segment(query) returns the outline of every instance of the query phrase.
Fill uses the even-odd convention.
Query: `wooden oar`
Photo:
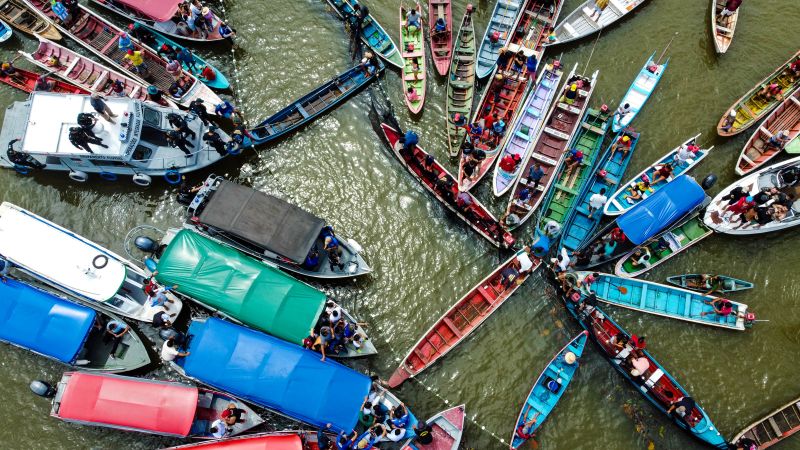
[[[675,32],[675,33],[665,48],[662,52],[658,59],[655,63],[659,66],[662,59],[671,45],[675,38],[679,33],[680,32]]]

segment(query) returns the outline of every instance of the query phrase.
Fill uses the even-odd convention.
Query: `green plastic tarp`
[[[189,230],[181,230],[176,234],[163,253],[158,263],[156,281],[168,286],[178,285],[177,291],[252,327],[288,341],[299,344],[308,335],[309,331],[316,323],[325,305],[326,298],[325,294],[285,274],[278,269],[271,267],[232,248],[218,243]]]

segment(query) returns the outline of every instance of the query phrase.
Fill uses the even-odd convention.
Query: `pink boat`
[[[205,42],[210,41],[219,41],[224,39],[219,33],[219,26],[222,21],[209,7],[207,15],[210,19],[211,31],[207,33],[202,33],[197,30],[192,31],[178,10],[179,0],[91,0],[95,4],[166,35],[185,40]]]
[[[462,435],[464,426],[465,412],[465,406],[463,404],[438,413],[426,421],[432,427],[433,443],[425,445],[418,443],[413,444],[420,450],[458,450]],[[402,450],[411,450],[414,448],[410,446],[411,439],[404,444]]]
[[[430,39],[431,55],[438,73],[442,76],[446,76],[449,70],[453,47],[452,34],[452,23],[451,0],[429,0],[429,33]],[[445,30],[438,32],[434,31],[438,19],[444,19],[445,25]]]

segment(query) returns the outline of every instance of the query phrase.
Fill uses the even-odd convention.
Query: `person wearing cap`
[[[749,210],[755,206],[754,197],[748,195],[743,197],[739,198],[739,200],[732,204],[728,205],[725,209],[723,215],[720,217],[724,220],[729,220],[729,212],[731,216],[740,216],[741,220],[745,220],[744,216]]]
[[[205,106],[204,102],[201,98],[197,98],[190,103],[189,107],[189,111],[190,111],[199,117],[205,126],[209,126],[211,123],[211,118]]]
[[[105,333],[103,340],[105,343],[112,342],[112,346],[110,352],[110,358],[115,359],[115,353],[124,335],[130,330],[129,326],[120,320],[111,320],[106,324]]]
[[[228,41],[232,44],[234,44],[234,39],[236,35],[236,31],[232,28],[225,22],[221,22],[218,28],[218,32],[222,38]]]
[[[673,159],[675,163],[678,167],[686,167],[694,162],[694,158],[696,158],[696,153],[701,150],[698,146],[693,143],[689,143],[688,145],[681,145],[678,150]]]
[[[417,133],[411,130],[407,130],[404,136],[405,141],[403,148],[405,151],[409,151],[415,148],[418,143],[419,139]]]
[[[566,87],[564,92],[559,101],[561,103],[565,103],[568,105],[572,105],[577,97],[577,90],[578,88],[577,83],[572,83]]]
[[[170,130],[165,132],[165,136],[168,144],[173,147],[181,150],[185,154],[187,158],[192,156],[192,152],[189,148],[194,148],[194,144],[188,141],[180,132],[174,130]]]
[[[177,51],[173,47],[166,43],[164,43],[157,49],[157,54],[163,58],[167,61],[173,61],[177,59]]]
[[[179,132],[185,137],[191,137],[192,140],[195,140],[197,136],[195,131],[189,127],[187,122],[183,116],[179,114],[175,113],[168,113],[167,116],[168,122],[175,130]]]
[[[3,62],[0,66],[0,77],[6,78],[6,77],[10,78],[18,84],[24,84],[25,82],[17,70],[13,65],[16,60],[21,57],[21,54],[9,61]]]
[[[154,314],[152,322],[153,327],[163,329],[168,329],[172,327],[171,315],[164,311],[159,311]]]
[[[728,132],[732,129],[735,124],[737,115],[736,111],[732,109],[726,116],[720,129],[724,132]]]
[[[221,137],[216,131],[217,128],[212,126],[204,133],[202,139],[221,156],[225,156],[227,153],[224,142]],[[316,265],[312,266],[316,268]]]
[[[538,410],[531,419],[521,424],[516,428],[515,432],[515,436],[526,441],[534,438],[535,434],[533,431],[533,427],[538,422],[538,418],[541,413]]]
[[[503,171],[507,173],[514,173],[517,169],[521,161],[520,155],[516,153],[508,154],[501,159],[499,164],[499,168]]]
[[[234,111],[234,107],[231,103],[224,99],[223,102],[216,105],[214,111],[217,116],[229,119],[232,117]]]
[[[238,423],[242,423],[246,421],[245,420],[246,410],[237,407],[236,403],[229,403],[225,410],[221,412],[220,418],[224,420],[225,424],[232,427]]]
[[[147,72],[147,67],[145,63],[143,54],[141,51],[133,50],[128,50],[123,59],[129,61],[132,66],[132,70],[141,75],[145,76]]]
[[[453,125],[458,128],[462,127],[466,129],[467,127],[467,119],[463,114],[456,112],[451,115]]]
[[[632,147],[632,142],[631,137],[627,135],[623,135],[618,139],[612,147],[610,156],[609,160],[613,160],[614,155],[617,150],[621,150],[623,155],[622,157],[623,161]]]
[[[784,146],[792,140],[789,130],[780,130],[779,132],[769,138],[767,142],[767,147],[772,147],[779,151],[783,150]]]
[[[118,40],[117,45],[119,50],[124,53],[127,53],[128,51],[135,50],[135,47],[129,34],[123,30],[118,33]]]
[[[570,149],[572,150],[567,150],[568,156],[566,166],[568,170],[572,170],[576,165],[580,165],[583,162],[584,154],[582,151],[576,148]]]

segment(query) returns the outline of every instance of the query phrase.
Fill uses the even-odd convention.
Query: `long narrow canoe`
[[[400,69],[404,68],[404,62],[396,45],[384,28],[376,21],[372,15],[368,15],[361,24],[361,39],[365,44],[388,63]],[[345,20],[352,25],[352,21],[356,20],[353,5],[359,3],[355,0],[326,0],[341,19]]]
[[[443,76],[447,75],[449,70],[453,47],[452,34],[452,9],[450,0],[428,0],[429,25],[430,29],[429,34],[431,52],[431,56],[438,73]],[[445,30],[440,32],[434,30],[436,22],[440,18],[444,20],[445,24]]]
[[[11,38],[13,34],[13,30],[12,29],[8,24],[1,20],[0,21],[0,43],[4,42]]]
[[[549,30],[553,28],[560,14],[563,4],[563,0],[526,0],[523,6],[522,12],[517,19],[507,46],[514,54],[521,49],[526,49],[535,52],[538,60],[542,61],[543,46],[549,34]]]
[[[403,95],[407,106],[412,114],[418,114],[423,108],[426,95],[426,63],[424,37],[424,29],[421,19],[419,29],[405,26],[407,9],[400,5],[399,12],[400,17],[399,26],[401,49],[401,55],[404,61],[404,66],[401,71]],[[412,101],[408,95],[408,89],[413,89],[416,93],[418,98]],[[421,15],[421,6],[416,2],[415,7]],[[415,62],[418,70],[414,70]]]
[[[667,277],[666,281],[671,284],[687,289],[700,292],[708,292],[713,287],[706,284],[703,277],[711,278],[716,276],[721,282],[721,286],[714,292],[725,293],[735,292],[754,288],[754,284],[740,279],[722,275],[698,274],[686,274]]]
[[[196,442],[162,449],[163,450],[185,450],[189,449],[196,450],[319,450],[316,431],[276,431],[228,437],[220,440],[212,440]]]
[[[613,138],[611,143],[599,158],[596,166],[592,171],[585,185],[576,198],[574,207],[569,213],[562,228],[559,248],[565,248],[570,251],[574,251],[581,247],[596,231],[603,216],[602,211],[595,211],[590,217],[589,206],[589,200],[593,194],[599,194],[601,190],[605,190],[606,196],[618,186],[635,150],[640,137],[639,133],[628,130],[620,133]],[[622,152],[618,151],[612,155],[611,150],[617,141],[627,135],[631,140],[631,146],[628,154],[623,156]],[[606,171],[606,176],[600,176],[601,171]]]
[[[472,106],[475,89],[475,64],[476,50],[474,26],[472,20],[472,8],[468,7],[464,15],[455,44],[455,48],[450,65],[447,88],[446,107],[446,116],[449,153],[450,157],[457,157],[467,132],[463,126],[457,126],[455,122],[455,115],[459,114],[466,122],[472,115]]]
[[[680,175],[689,171],[707,156],[713,146],[707,149],[700,149],[695,153],[696,157],[689,162],[681,165],[676,163],[676,156],[680,149],[689,145],[695,144],[697,139],[702,133],[698,134],[688,139],[649,166],[620,187],[614,194],[608,196],[609,200],[604,207],[604,214],[612,216],[620,215],[629,210],[636,204],[641,202],[628,197],[636,184],[646,178],[649,180],[654,180],[654,173],[662,166],[668,162],[673,168],[672,176],[668,177],[667,181],[662,181],[649,187],[649,193],[642,194],[643,200],[665,186]]]
[[[0,0],[0,19],[2,19],[12,26],[27,34],[35,36],[38,35],[51,40],[59,40],[63,37],[50,21],[38,11],[30,7],[21,0]]]
[[[480,79],[487,78],[494,70],[499,54],[499,50],[505,46],[514,30],[513,27],[520,13],[523,0],[498,0],[493,11],[488,24],[478,52],[476,75]],[[497,36],[497,40],[493,42],[494,36]]]
[[[498,155],[503,143],[507,139],[509,134],[508,129],[514,121],[530,85],[530,79],[527,75],[507,76],[500,73],[506,68],[500,68],[493,73],[495,74],[487,85],[474,113],[472,122],[482,121],[485,116],[497,113],[497,117],[506,123],[505,135],[497,142],[488,129],[484,129],[482,135],[476,139],[470,138],[475,149],[483,150],[486,155],[485,159],[479,163],[471,177],[467,177],[464,171],[464,165],[467,159],[463,154],[459,164],[459,190],[467,191],[474,187],[490,169]]]
[[[31,54],[19,51],[22,56],[35,65],[52,73],[63,80],[80,87],[82,91],[95,92],[101,93],[107,96],[113,96],[113,84],[117,81],[121,82],[126,96],[143,101],[148,100],[147,88],[138,81],[110,69],[62,46],[39,37],[39,46],[35,52]],[[175,106],[167,96],[162,96],[163,106]],[[54,56],[59,63],[53,67],[50,62]]]
[[[701,214],[697,212],[672,228],[640,245],[619,260],[615,267],[615,274],[624,277],[636,277],[659,265],[711,235],[713,231],[704,224]]]
[[[745,318],[748,308],[746,304],[731,301],[733,312],[726,317],[715,314],[713,307],[709,303],[718,298],[680,288],[643,280],[619,277],[603,273],[588,287],[584,282],[586,277],[593,272],[580,271],[567,276],[569,282],[575,287],[580,287],[585,294],[588,289],[594,292],[599,300],[617,306],[655,315],[706,325],[734,330],[744,330],[749,324]],[[580,281],[583,285],[578,285],[575,281]]]
[[[792,56],[792,57],[764,79],[759,82],[727,109],[717,125],[717,133],[721,136],[732,136],[740,133],[749,128],[768,114],[781,103],[782,99],[789,96],[800,87],[800,77],[793,80],[788,71],[790,65],[800,59],[800,50]],[[774,96],[768,100],[757,94],[762,88],[772,84],[777,84],[781,89],[782,98]],[[736,112],[736,117],[729,129],[725,129],[728,117],[731,112]]]
[[[568,104],[558,100],[550,111],[539,136],[532,148],[529,157],[521,162],[522,171],[514,186],[510,200],[506,209],[506,215],[515,215],[520,218],[512,228],[518,227],[531,217],[541,203],[553,183],[556,174],[564,163],[566,153],[570,150],[569,145],[580,126],[581,121],[587,109],[597,81],[598,71],[595,71],[590,79],[579,77],[583,82],[583,87],[579,88],[577,96],[573,104]],[[541,179],[539,184],[534,190],[534,183],[528,180],[527,175],[536,164],[540,165],[545,174]],[[524,189],[528,189],[531,193],[526,201],[522,201],[518,198],[519,194]],[[565,90],[571,89],[571,83],[576,76],[567,79]]]
[[[511,266],[525,250],[520,250],[497,268],[461,298],[425,332],[409,352],[392,375],[388,383],[393,389],[409,378],[417,375],[440,359],[458,345],[487,319],[528,279],[530,275],[541,263],[540,259],[533,260],[534,265],[529,273],[520,275],[510,282],[506,288],[501,281],[503,270]]]
[[[183,93],[176,95],[167,94],[174,82],[174,78],[166,70],[166,62],[157,55],[136,41],[131,40],[135,50],[141,51],[149,74],[147,81],[134,72],[129,64],[124,61],[125,52],[119,49],[118,42],[122,30],[81,5],[77,13],[68,26],[63,25],[52,10],[48,0],[25,0],[43,13],[57,26],[62,33],[74,39],[96,55],[118,69],[129,74],[131,78],[143,84],[152,84],[171,97],[178,103],[187,107],[192,101],[199,98],[204,100],[206,108],[213,110],[215,105],[221,103],[221,99],[209,88],[198,80],[191,74],[183,71],[181,77],[184,87]]]
[[[175,38],[200,43],[206,43],[224,40],[219,31],[219,26],[223,21],[212,11],[211,32],[205,35],[199,32],[191,32],[183,20],[179,23],[173,20],[178,11],[178,1],[124,0],[92,0],[93,4],[104,8],[137,23],[139,23],[157,31]]]
[[[619,106],[629,105],[631,111],[620,118],[618,114],[614,114],[612,129],[615,133],[630,125],[630,124],[650,97],[661,79],[668,65],[669,58],[662,64],[658,64],[654,61],[655,51],[649,58],[648,58],[627,92],[621,101]],[[655,71],[649,70],[652,65]]]
[[[513,172],[507,172],[501,168],[499,162],[507,156],[518,155],[521,161],[527,160],[535,142],[536,142],[553,103],[554,98],[559,91],[559,87],[563,72],[559,61],[555,61],[547,65],[540,75],[535,87],[527,97],[521,108],[518,118],[510,128],[508,137],[504,142],[501,152],[494,169],[493,184],[493,191],[496,196],[501,196],[513,186],[522,171],[523,165],[519,164]],[[574,67],[570,75],[574,74]]]
[[[527,440],[520,437],[517,431],[533,418],[537,421],[530,427],[528,434],[533,434],[534,431],[538,430],[554,408],[566,390],[579,366],[579,361],[584,350],[588,335],[588,331],[583,331],[566,345],[548,364],[539,376],[530,391],[517,419],[510,441],[510,449],[520,448]],[[566,353],[571,353],[575,359],[571,364],[566,361]],[[555,392],[551,386],[551,384],[555,386]]]
[[[223,90],[229,88],[230,84],[228,80],[222,72],[199,56],[192,51],[192,55],[194,62],[194,68],[189,67],[185,62],[181,62],[184,70],[191,73],[201,81],[211,88]],[[170,46],[177,52],[181,51],[183,47],[159,33],[144,26],[137,22],[133,26],[141,33],[146,32],[150,34],[156,47],[150,49],[157,53],[158,49],[164,44]],[[207,80],[201,77],[201,72],[206,65],[213,70],[215,74],[215,80]]]
[[[41,75],[35,72],[17,68],[15,68],[18,77],[21,82],[14,78],[0,74],[0,82],[4,83],[28,93],[35,92],[36,83]],[[91,92],[67,82],[51,77],[47,77],[47,81],[52,87],[51,92],[56,92],[70,94],[84,94],[88,95]]]
[[[418,144],[411,154],[404,154],[399,139],[401,135],[398,131],[386,124],[380,124],[385,136],[394,154],[413,176],[450,211],[454,213],[474,230],[494,245],[503,248],[509,248],[515,241],[512,235],[503,229],[499,222],[484,205],[479,202],[473,195],[468,193],[469,204],[465,206],[460,206],[456,199],[459,193],[455,185],[455,178],[438,161],[434,161],[431,174],[426,173],[422,168],[422,164],[428,155]],[[437,183],[438,178],[451,185],[446,191],[441,183]]]
[[[418,450],[458,450],[461,440],[464,428],[465,416],[465,406],[463,404],[438,413],[426,421],[432,428],[433,443],[429,444],[414,443],[414,447],[411,446],[412,439],[407,440],[403,445],[402,450],[412,450],[415,448]]]
[[[719,15],[725,7],[727,0],[711,0],[711,31],[716,51],[719,54],[724,54],[728,49],[733,39],[738,18],[739,8],[731,15],[723,17]]]
[[[343,103],[375,79],[378,75],[370,76],[361,66],[356,66],[328,81],[271,116],[260,123],[250,131],[254,145],[260,145],[275,141],[310,123]],[[382,63],[377,71],[382,71],[384,67]]]
[[[571,147],[584,153],[584,159],[582,163],[571,168],[563,165],[554,177],[555,181],[553,187],[549,192],[541,207],[541,213],[538,228],[549,222],[554,222],[563,227],[577,199],[585,184],[591,179],[596,161],[609,125],[609,114],[589,108],[585,114],[580,127],[572,143]]]
[[[694,401],[691,406],[686,406],[687,412],[685,420],[676,415],[667,413],[673,401],[679,401],[683,398],[690,398],[689,394],[647,350],[641,350],[649,363],[648,369],[642,374],[635,376],[631,374],[632,366],[626,359],[633,351],[630,341],[631,335],[614,321],[612,317],[597,307],[587,305],[582,311],[574,302],[564,299],[569,312],[583,328],[589,332],[589,336],[612,367],[631,383],[635,390],[639,392],[664,415],[671,419],[673,423],[703,443],[722,450],[729,449],[729,445],[703,409]],[[614,343],[623,338],[629,343],[620,350]]]
[[[770,114],[753,134],[744,146],[737,162],[735,170],[738,175],[746,175],[760,168],[780,153],[782,149],[773,145],[768,144],[769,138],[781,131],[788,131],[790,141],[796,139],[800,134],[800,88],[788,97]]]
[[[642,4],[646,0],[609,0],[607,7],[601,13],[598,18],[594,10],[595,0],[588,0],[572,12],[562,21],[558,24],[553,32],[556,40],[544,45],[553,45],[573,41],[595,33],[608,26],[616,22]]]
[[[748,426],[734,437],[732,442],[739,445],[743,438],[751,440],[756,444],[758,449],[762,450],[772,446],[796,433],[800,430],[800,396],[782,407],[772,412],[762,419]],[[746,446],[742,448],[750,448]]]

